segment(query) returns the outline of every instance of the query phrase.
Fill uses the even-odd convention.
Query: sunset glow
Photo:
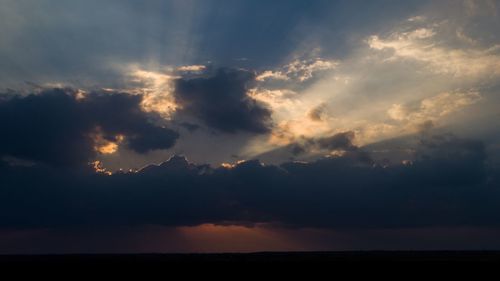
[[[229,0],[86,0],[0,0],[0,247],[0,253],[137,252],[219,252],[364,250],[500,249],[500,125],[500,2],[496,0],[309,0]]]

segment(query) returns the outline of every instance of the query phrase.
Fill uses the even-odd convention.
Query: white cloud
[[[448,47],[441,45],[439,40],[431,40],[438,34],[433,29],[425,28],[420,28],[407,32],[395,32],[386,38],[381,38],[377,35],[372,36],[366,41],[371,49],[381,51],[388,49],[393,51],[388,60],[394,60],[401,59],[424,63],[427,67],[427,71],[439,74],[444,74],[459,78],[475,79],[481,76],[488,77],[492,76],[496,77],[500,76],[500,56],[491,51],[491,49],[472,49],[474,48],[463,49]],[[469,42],[473,42],[473,39],[465,36],[459,29],[456,34]]]
[[[258,81],[263,81],[271,79],[278,80],[286,80],[284,81],[291,79],[286,75],[287,74],[280,71],[276,71],[266,70],[257,76],[256,79]]]
[[[347,130],[355,131],[360,145],[366,144],[411,133],[434,126],[439,127],[466,121],[464,115],[458,114],[466,109],[469,114],[477,114],[479,107],[471,107],[482,99],[487,100],[492,97],[480,94],[485,88],[496,84],[500,75],[500,45],[486,46],[473,43],[474,38],[465,34],[462,24],[444,20],[428,22],[428,17],[423,15],[411,18],[392,28],[386,35],[374,34],[364,41],[366,48],[361,47],[342,60],[296,60],[278,69],[264,73],[268,77],[287,77],[281,85],[289,85],[302,81],[307,81],[316,71],[336,69],[333,73],[327,71],[308,87],[285,99],[282,95],[261,92],[260,100],[266,95],[266,102],[273,105],[273,110],[280,113],[275,121],[278,125],[270,141],[273,145],[284,145],[303,137],[319,137]],[[307,115],[321,103],[325,116],[312,121]],[[463,37],[458,39],[468,41],[466,46],[457,44],[458,34]],[[450,37],[445,31],[458,31]]]
[[[408,18],[408,21],[411,22],[420,22],[425,21],[426,18],[423,16],[422,16],[418,15],[420,16],[415,16]]]
[[[270,79],[287,81],[292,80],[300,82],[304,82],[314,77],[315,74],[326,71],[335,69],[339,65],[339,61],[328,60],[317,58],[315,59],[296,59],[289,63],[275,70],[267,70],[258,75],[257,78],[258,81],[264,81]]]
[[[158,113],[166,119],[170,119],[172,114],[177,109],[178,105],[176,104],[172,95],[173,90],[173,80],[178,77],[170,74],[170,71],[160,72],[150,71],[134,67],[129,71],[128,75],[131,81],[139,86],[128,90],[127,91],[137,94],[141,94],[143,97],[142,106],[147,111],[154,111]]]
[[[204,65],[188,65],[184,66],[181,66],[177,68],[177,71],[186,72],[200,72],[205,70],[206,68],[206,66]]]
[[[434,121],[459,110],[465,107],[476,103],[481,99],[481,95],[476,91],[471,91],[467,92],[445,92],[419,101],[417,106],[406,105],[402,104],[393,104],[386,113],[394,120],[399,121],[407,125],[418,125],[428,121]]]
[[[285,66],[286,72],[289,76],[295,77],[302,82],[312,78],[315,73],[322,71],[331,70],[337,67],[339,63],[335,61],[319,59],[313,60],[296,60]]]

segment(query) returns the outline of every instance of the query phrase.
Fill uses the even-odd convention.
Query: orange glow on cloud
[[[110,141],[106,139],[104,139],[102,135],[99,133],[97,133],[92,136],[94,140],[94,150],[102,154],[111,154],[116,153],[119,147],[119,144],[123,142],[126,136],[120,135],[115,136],[115,140],[114,141]]]
[[[117,144],[113,142],[110,142],[102,146],[98,147],[97,148],[98,151],[103,154],[112,154],[116,152],[118,148],[118,146]]]
[[[128,89],[132,92],[143,96],[142,104],[141,104],[144,110],[149,112],[153,111],[158,113],[166,119],[170,119],[172,114],[176,111],[179,106],[175,101],[172,95],[173,89],[173,81],[178,77],[169,73],[169,71],[163,72],[148,71],[136,68],[129,72],[133,82],[138,83],[141,87],[134,89]],[[197,69],[200,70],[199,66],[191,66],[191,68],[188,67],[187,70],[193,71]]]
[[[80,101],[86,98],[86,94],[87,95],[85,91],[81,90],[77,90],[76,94],[75,95],[75,99],[79,101]]]
[[[98,173],[108,175],[112,175],[112,173],[105,168],[103,166],[101,161],[97,160],[95,161],[90,163],[94,169],[96,173]]]
[[[269,251],[299,251],[304,249],[298,242],[283,234],[270,228],[257,226],[251,227],[232,225],[227,226],[210,224],[205,224],[197,226],[181,227],[176,228],[183,238],[189,245],[192,250],[198,252],[246,252]]]
[[[230,169],[234,168],[238,165],[245,162],[247,160],[239,160],[234,163],[222,163],[221,166],[222,167],[226,169]]]

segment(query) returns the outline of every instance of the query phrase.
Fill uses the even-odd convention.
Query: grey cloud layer
[[[174,94],[176,101],[182,108],[175,113],[179,115],[186,114],[195,116],[210,127],[229,133],[234,133],[241,131],[260,134],[269,132],[271,128],[271,111],[263,105],[258,102],[247,95],[247,91],[255,79],[255,75],[249,71],[232,69],[218,69],[216,73],[208,77],[188,78],[183,78],[176,80]]]
[[[477,226],[500,226],[498,203],[500,199],[498,171],[494,171],[485,166],[486,154],[481,142],[448,136],[437,136],[422,144],[418,159],[411,165],[396,165],[384,167],[359,160],[355,151],[336,158],[327,158],[309,163],[286,163],[280,166],[264,166],[257,161],[247,161],[230,169],[191,164],[181,157],[175,157],[158,166],[150,166],[136,173],[116,174],[109,176],[72,171],[62,172],[58,169],[40,166],[26,167],[14,167],[3,163],[0,169],[0,223],[2,227],[17,228],[80,225],[129,225],[158,224],[176,226],[206,223],[277,223],[298,227],[368,228],[376,227]]]
[[[123,135],[129,148],[139,153],[143,153],[157,149],[167,149],[174,145],[178,136],[177,132],[154,124],[155,115],[143,111],[140,105],[142,97],[121,93],[97,92],[87,93],[83,99],[78,99],[75,91],[68,89],[45,90],[38,94],[23,96],[11,94],[5,95],[0,99],[0,157],[7,156],[59,166],[70,165],[84,165],[96,157],[94,134],[102,134],[102,138],[109,141],[116,141],[117,135]]]

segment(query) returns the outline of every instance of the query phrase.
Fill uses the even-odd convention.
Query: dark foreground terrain
[[[0,255],[0,264],[27,264],[31,263],[42,264],[161,264],[198,263],[270,263],[276,264],[283,263],[348,263],[367,262],[371,263],[382,262],[398,262],[402,263],[415,262],[500,262],[500,251],[368,251],[364,252],[270,252],[239,254],[226,253],[222,254],[91,254],[51,255]]]

